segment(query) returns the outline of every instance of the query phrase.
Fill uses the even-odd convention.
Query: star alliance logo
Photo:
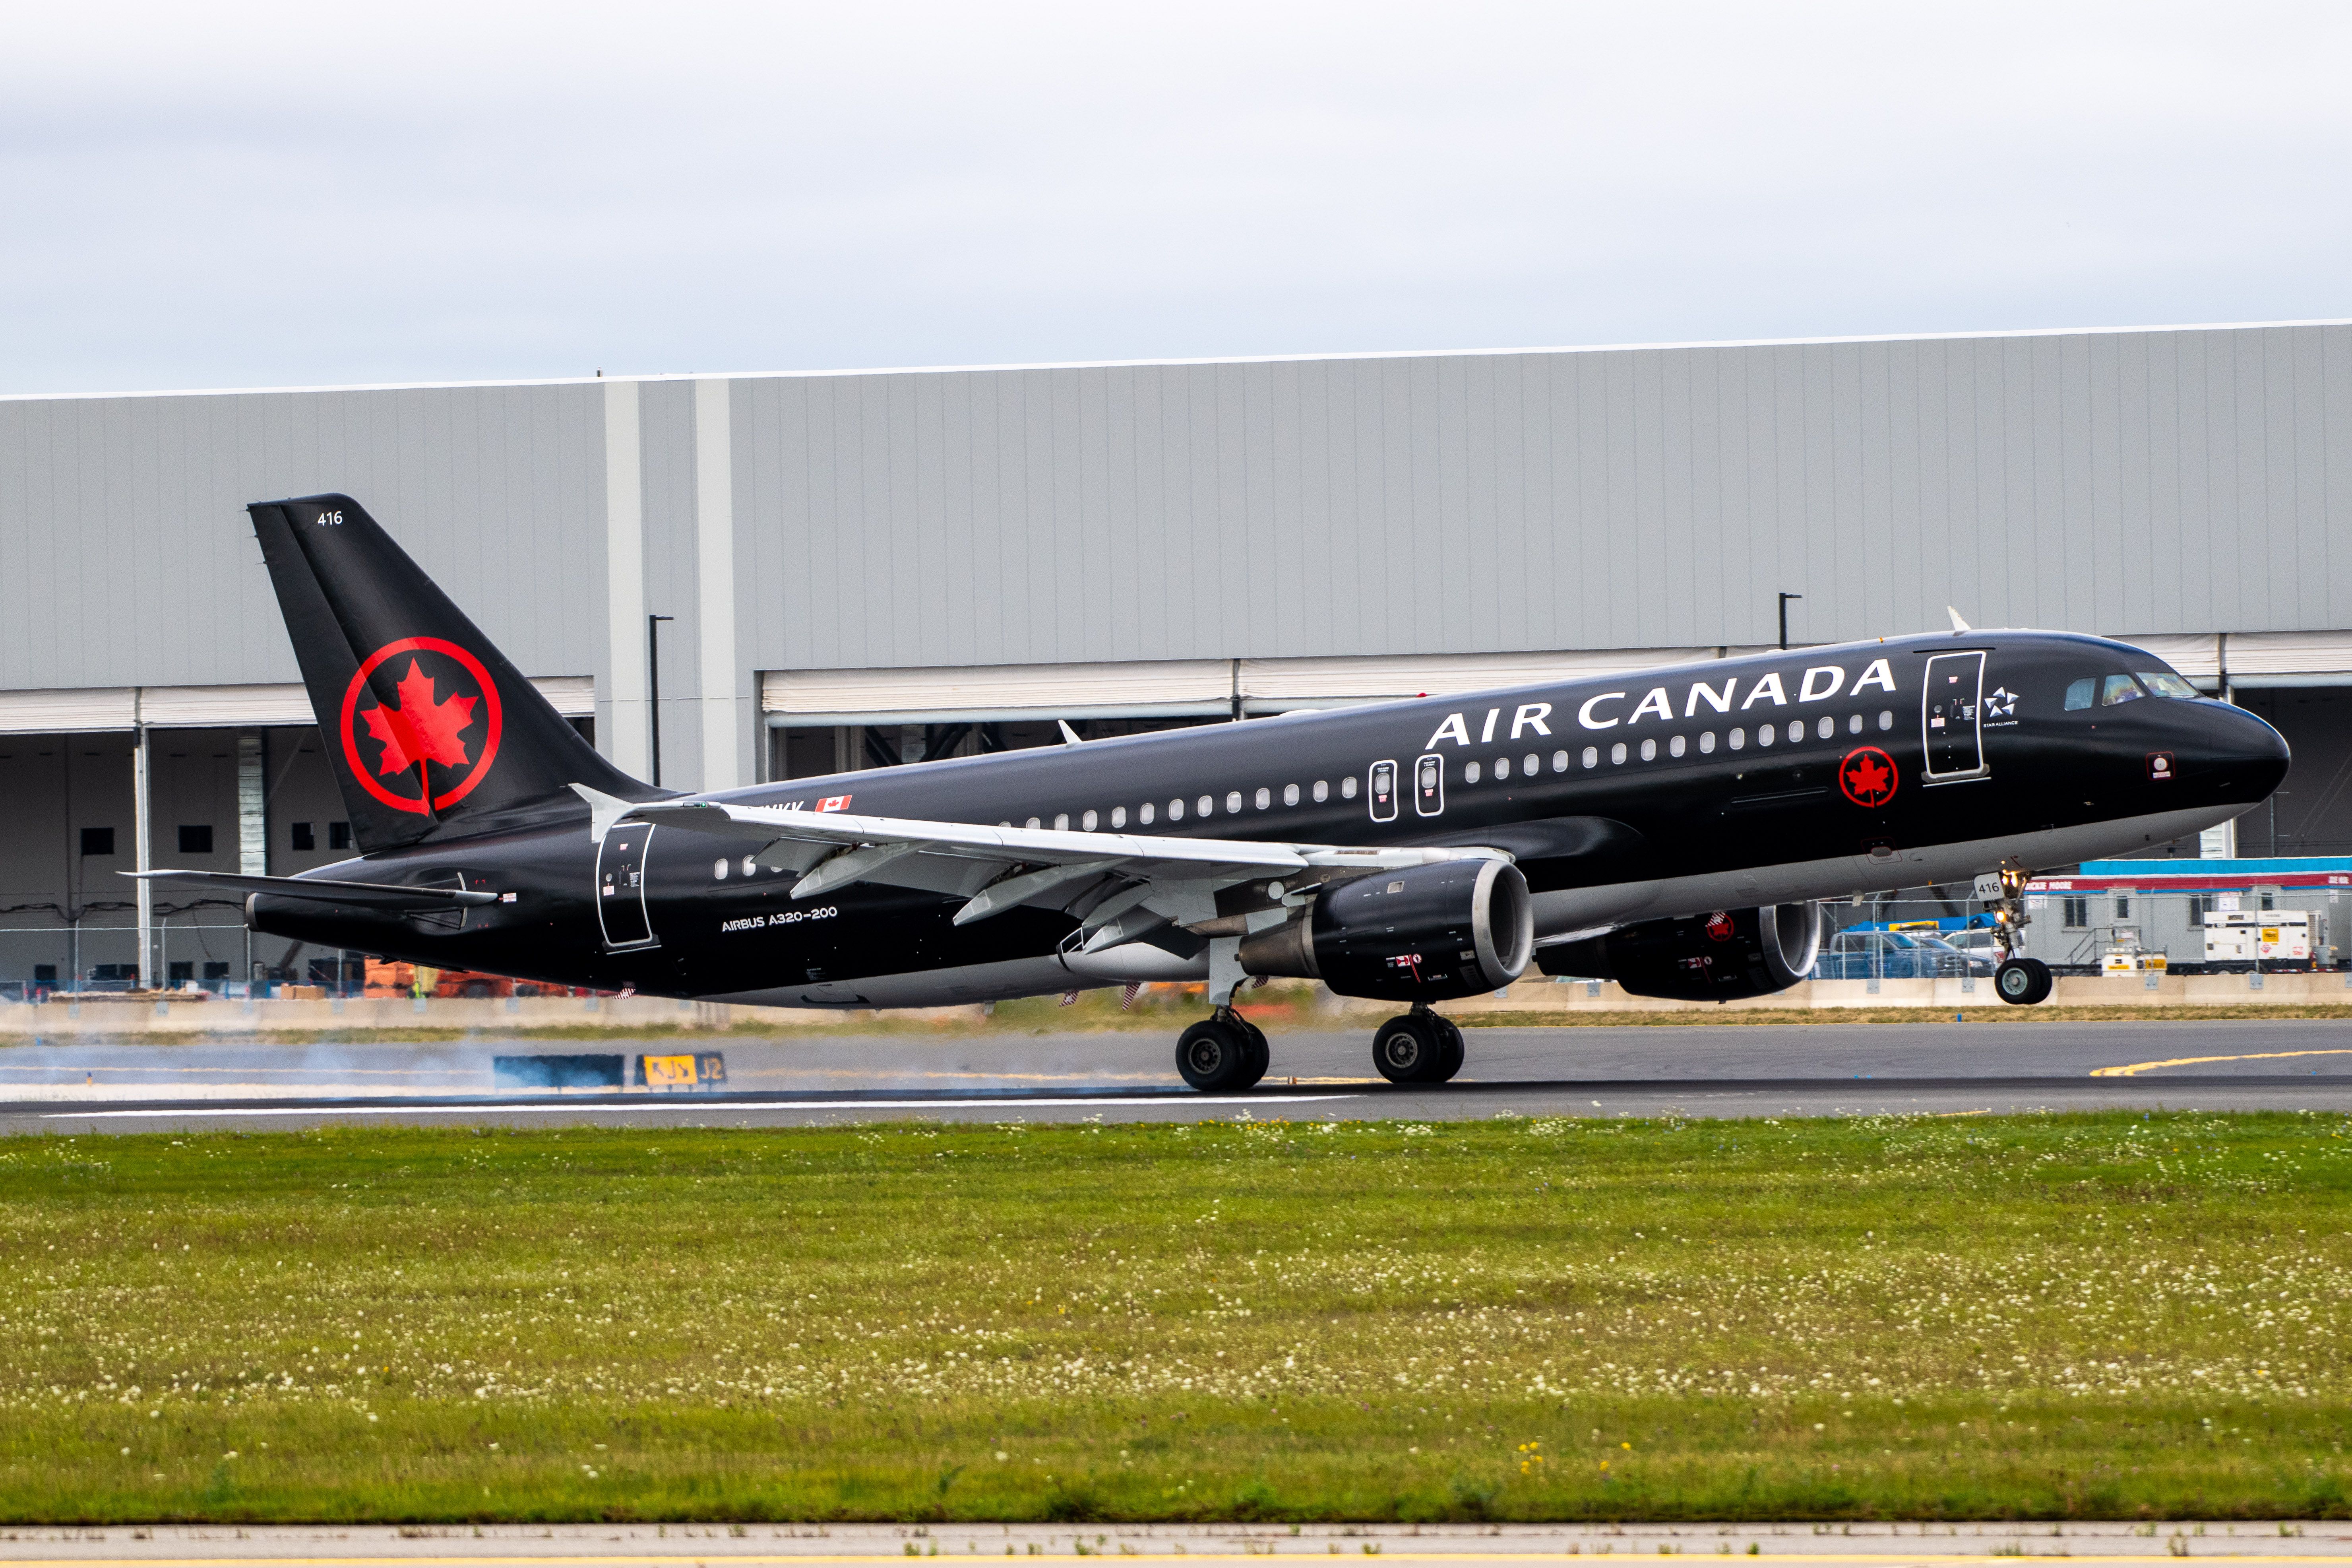
[[[1989,719],[2002,720],[2011,718],[2019,698],[2017,694],[2008,692],[2005,688],[1999,687],[1986,696],[1986,714]]]

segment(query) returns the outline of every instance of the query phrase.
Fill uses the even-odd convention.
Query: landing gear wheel
[[[1249,1088],[1262,1078],[1268,1063],[1268,1048],[1263,1035],[1237,1016],[1213,1016],[1190,1026],[1180,1037],[1176,1053],[1177,1069],[1191,1088],[1204,1092],[1224,1092]]]
[[[1447,1081],[1460,1067],[1463,1054],[1459,1033],[1449,1022],[1433,1014],[1416,1013],[1397,1016],[1383,1024],[1375,1034],[1373,1051],[1375,1066],[1384,1078],[1394,1083],[1434,1083]]]
[[[1242,1080],[1232,1087],[1244,1088],[1254,1086],[1263,1079],[1270,1066],[1270,1048],[1265,1035],[1252,1023],[1236,1016],[1231,1024],[1244,1034],[1248,1043],[1247,1066]]]
[[[2013,958],[2001,964],[1995,973],[1995,990],[2004,1003],[2020,1005],[2032,1005],[2042,1002],[2051,994],[2053,981],[2047,964],[2036,959]]]

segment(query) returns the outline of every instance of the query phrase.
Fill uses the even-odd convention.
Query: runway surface
[[[0,1132],[123,1131],[390,1121],[435,1124],[782,1125],[920,1117],[959,1121],[1189,1121],[1244,1116],[1327,1120],[1484,1118],[1505,1114],[1754,1116],[1910,1113],[1953,1115],[2109,1108],[2352,1111],[2352,1019],[2215,1022],[1816,1024],[1470,1029],[1465,1071],[1448,1086],[1398,1088],[1370,1072],[1368,1031],[1280,1033],[1272,1037],[1272,1071],[1249,1092],[1205,1097],[1185,1089],[1172,1068],[1172,1041],[1157,1034],[856,1036],[602,1042],[471,1040],[455,1044],[298,1046],[250,1043],[26,1047],[0,1051]],[[724,1093],[494,1093],[490,1058],[502,1054],[708,1050],[725,1051],[729,1086]]]
[[[0,1538],[0,1564],[201,1568],[222,1563],[411,1564],[593,1564],[597,1568],[687,1568],[690,1565],[904,1561],[907,1556],[1053,1558],[1139,1556],[1233,1563],[1270,1556],[1360,1557],[1468,1568],[1595,1555],[1739,1555],[1839,1565],[1996,1563],[2046,1556],[2155,1565],[2185,1557],[2250,1558],[2275,1563],[2352,1562],[2352,1529],[2341,1521],[2088,1523],[1551,1525],[793,1525],[173,1526],[11,1530]]]

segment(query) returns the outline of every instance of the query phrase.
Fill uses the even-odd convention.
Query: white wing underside
[[[1379,848],[994,826],[691,801],[647,804],[627,811],[626,819],[680,827],[758,846],[750,853],[758,868],[795,873],[793,897],[805,900],[861,880],[966,899],[955,920],[961,924],[1023,905],[1070,909],[1087,901],[1087,925],[1151,923],[1195,923],[1214,918],[1217,890],[1255,879],[1305,876],[1311,879],[1461,859],[1510,858],[1504,851],[1483,847]]]

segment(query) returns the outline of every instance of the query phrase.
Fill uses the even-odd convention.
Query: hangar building
[[[341,858],[348,837],[244,504],[332,489],[356,496],[620,766],[672,786],[712,788],[1051,741],[1061,719],[1091,734],[1646,666],[1773,643],[1785,593],[1793,642],[1824,642],[1943,626],[1948,604],[1976,625],[2063,627],[2131,637],[2280,725],[2298,753],[2284,795],[2236,826],[2242,854],[2352,851],[2352,323],[2305,323],[1636,347],[0,399],[0,787],[11,810],[0,863],[0,984],[154,980],[339,977],[338,955],[253,950],[229,906],[158,902],[143,919],[121,869],[149,864],[289,874]]]

